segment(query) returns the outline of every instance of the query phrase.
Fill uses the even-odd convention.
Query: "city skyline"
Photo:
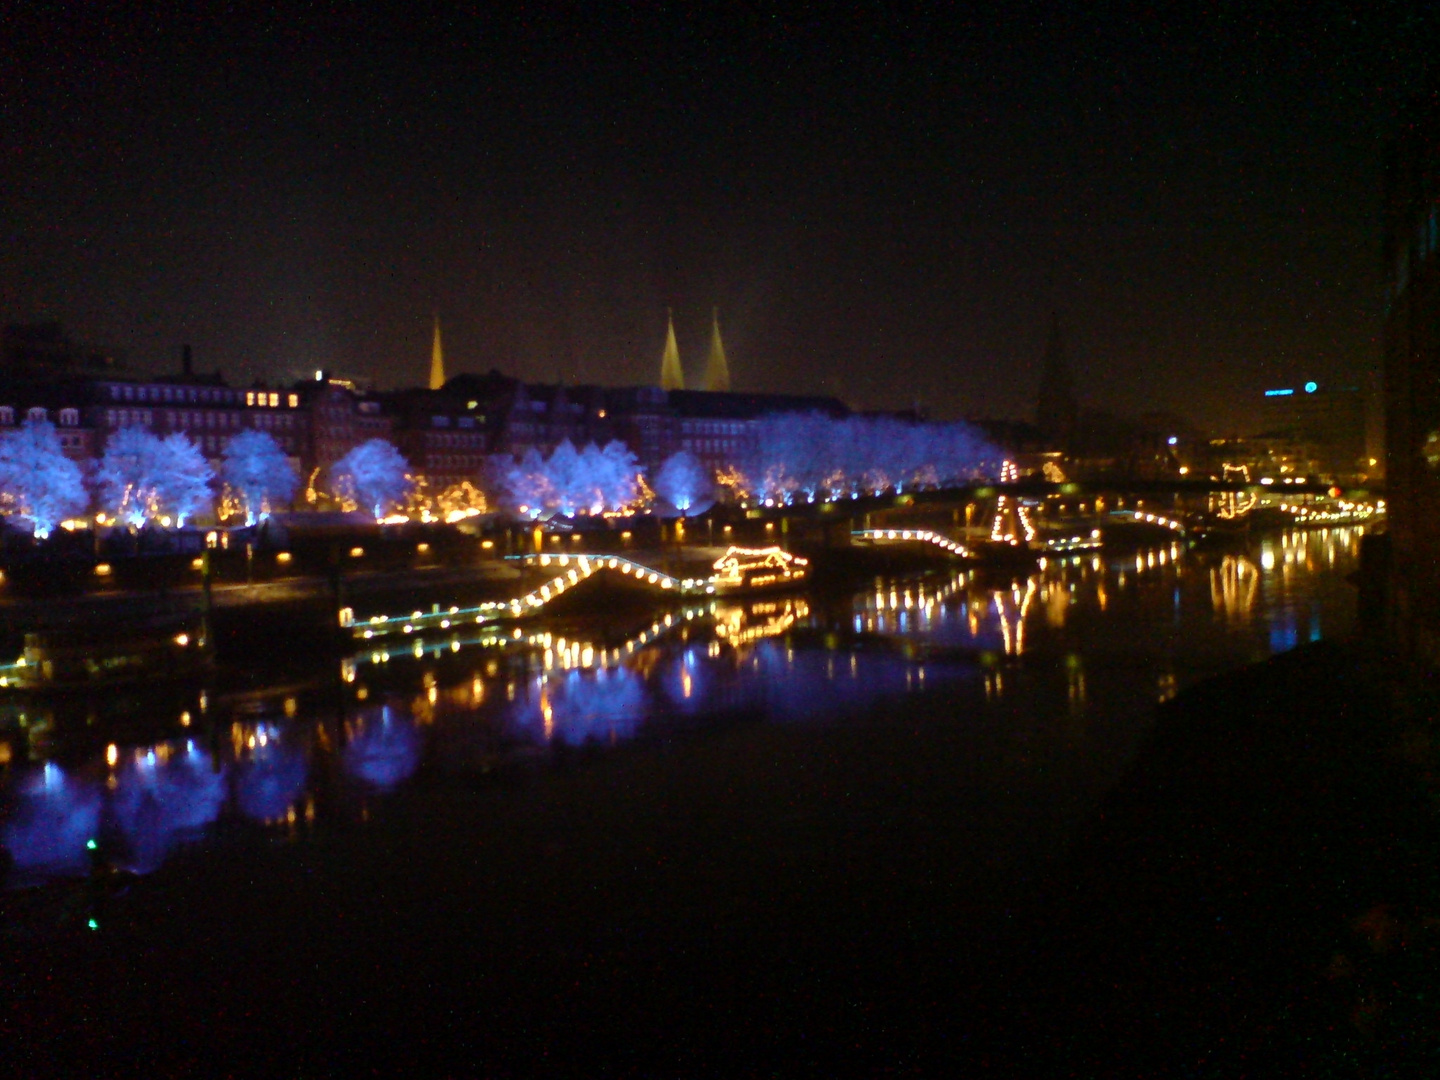
[[[17,139],[0,187],[12,230],[0,260],[4,322],[60,317],[76,338],[125,351],[136,371],[171,369],[181,343],[238,385],[331,367],[386,385],[423,384],[434,314],[443,321],[448,371],[502,370],[531,381],[636,385],[652,382],[671,308],[682,353],[697,367],[717,305],[737,389],[838,395],[861,408],[903,408],[920,399],[937,415],[1032,416],[1051,312],[1065,325],[1080,404],[1136,414],[1156,404],[1221,429],[1266,387],[1308,379],[1373,383],[1383,300],[1375,219],[1381,142],[1395,105],[1421,79],[1424,16],[1389,8],[1268,15],[1123,12],[1076,18],[1022,5],[1005,18],[967,19],[922,8],[800,20],[750,13],[682,18],[638,14],[416,19],[355,14],[132,22],[122,15],[26,16],[16,23],[15,79],[3,94]]]

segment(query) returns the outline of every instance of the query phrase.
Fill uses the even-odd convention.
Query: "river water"
[[[1345,579],[1357,566],[1361,527],[1270,534],[1229,552],[1194,552],[1177,545],[1121,554],[1096,552],[1049,561],[1028,579],[998,583],[963,573],[875,581],[852,595],[788,595],[676,608],[635,625],[533,623],[513,631],[503,647],[450,636],[360,654],[304,682],[256,689],[155,690],[49,705],[11,700],[0,704],[0,866],[10,887],[84,876],[98,859],[141,875],[153,871],[179,850],[216,842],[305,842],[333,825],[360,826],[410,791],[623,750],[624,743],[706,739],[708,731],[741,723],[849,727],[898,713],[909,698],[941,701],[951,722],[1008,724],[1083,775],[1082,789],[1097,798],[1131,758],[1153,719],[1153,706],[1202,679],[1317,639],[1346,635],[1354,618],[1355,590]]]

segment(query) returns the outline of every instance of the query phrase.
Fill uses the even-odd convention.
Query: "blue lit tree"
[[[197,445],[185,433],[175,432],[160,440],[157,475],[159,504],[162,514],[172,517],[176,526],[183,526],[189,518],[211,506],[213,495],[211,486],[215,474]]]
[[[161,460],[162,455],[161,440],[142,427],[127,426],[117,429],[109,438],[94,475],[94,481],[102,506],[114,513],[115,519],[137,527],[160,514]]]
[[[379,520],[403,504],[414,482],[407,473],[407,461],[388,440],[374,438],[356,447],[331,466],[332,486],[341,497],[364,507]]]
[[[53,424],[47,421],[30,419],[18,428],[0,434],[0,512],[29,523],[36,537],[45,540],[59,522],[85,511],[89,501],[80,467],[64,455]]]
[[[993,472],[1001,456],[973,429],[962,423],[931,423],[884,416],[866,416],[835,419],[819,414],[775,414],[758,422],[751,454],[739,464],[750,493],[758,498],[784,502],[932,486],[963,482]]]
[[[603,477],[602,489],[604,493],[605,508],[609,510],[620,510],[633,504],[638,496],[640,469],[636,456],[625,443],[619,440],[610,440],[601,451],[600,465]]]
[[[267,432],[248,430],[235,435],[226,446],[221,467],[221,477],[244,508],[247,525],[253,525],[281,505],[290,502],[298,485],[299,478],[292,464],[273,436]]]
[[[694,455],[682,449],[665,460],[656,474],[653,485],[655,492],[669,502],[684,515],[699,499],[710,497],[713,484],[705,469]]]
[[[585,513],[599,514],[604,511],[607,501],[607,490],[610,486],[608,462],[595,442],[589,442],[579,454],[579,467],[576,481],[578,510]]]
[[[553,492],[556,510],[564,516],[573,516],[582,505],[588,507],[588,496],[589,480],[583,467],[581,455],[577,451],[569,438],[561,440],[545,463],[545,471]]]
[[[487,469],[493,488],[499,490],[505,500],[521,515],[533,519],[539,517],[553,502],[552,490],[543,458],[533,446],[518,463],[511,455],[497,455],[488,460]]]
[[[614,439],[601,448],[592,442],[579,452],[567,438],[559,444],[547,459],[532,447],[519,462],[504,454],[493,458],[488,466],[491,483],[518,512],[533,519],[548,511],[569,516],[581,513],[598,514],[606,510],[618,510],[633,503],[637,495],[640,470],[635,456],[623,442]]]

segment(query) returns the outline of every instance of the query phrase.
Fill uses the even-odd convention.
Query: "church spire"
[[[437,313],[434,319],[434,328],[429,379],[429,389],[436,390],[442,389],[446,381],[445,376],[443,350],[439,320]]]
[[[730,391],[730,379],[726,356],[719,328],[717,306],[712,313],[712,334],[705,372],[704,390],[712,391]]]
[[[684,378],[679,356],[673,325],[673,315],[667,311],[667,336],[662,360],[660,384],[664,390],[684,390]]]

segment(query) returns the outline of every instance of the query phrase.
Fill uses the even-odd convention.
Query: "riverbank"
[[[101,931],[79,923],[26,942],[11,932],[0,945],[10,998],[0,1020],[4,1064],[28,1076],[53,1071],[353,1075],[403,1061],[414,1071],[511,1075],[625,1071],[722,1075],[850,1070],[930,1073],[956,1063],[1011,1075],[1024,1066],[1052,1075],[1427,1075],[1435,1050],[1438,823],[1414,759],[1417,716],[1397,719],[1374,672],[1345,649],[1321,643],[1197,686],[1161,709],[1154,737],[1099,805],[1072,774],[1087,767],[1003,720],[957,725],[943,694],[910,697],[860,721],[826,729],[735,723],[700,740],[646,744],[622,753],[570,751],[547,767],[455,776],[376,809],[370,824],[278,848],[227,842],[176,860],[107,904]]]
[[[1297,1076],[1434,1076],[1440,1068],[1440,787],[1436,782],[1434,694],[1399,682],[1383,662],[1354,645],[1317,643],[1201,684],[1160,709],[1154,736],[1094,819],[1067,872],[1048,893],[1032,959],[1017,987],[1035,1018],[1051,1017],[1061,1038],[1052,1043],[1041,1024],[1026,1034],[1045,1060],[1076,1075]]]

